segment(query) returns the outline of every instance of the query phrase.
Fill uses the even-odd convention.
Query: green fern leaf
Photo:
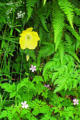
[[[45,16],[44,16],[41,14],[39,14],[39,17],[44,28],[47,32],[49,32],[46,24],[46,20]]]
[[[54,2],[53,7],[53,14],[52,12],[53,18],[52,22],[54,33],[54,40],[55,46],[55,50],[57,50],[59,45],[60,44],[63,33],[64,23],[64,16],[60,9],[59,8],[59,7],[56,2]]]
[[[58,0],[59,5],[62,10],[66,15],[69,22],[72,28],[73,28],[73,14],[74,16],[73,10],[74,12],[72,4],[67,0],[63,1],[65,0]]]
[[[5,110],[1,112],[0,115],[0,119],[2,119],[6,117],[8,116],[6,115],[8,115],[6,110]]]
[[[57,55],[55,55],[52,61],[49,61],[45,66],[43,72],[44,80],[47,81],[51,80],[52,78],[52,82],[55,87],[54,93],[55,91],[55,93],[60,91],[64,89],[64,90],[68,90],[66,89],[70,90],[76,87],[77,87],[78,83],[79,85],[80,79],[80,75],[79,77],[80,70],[76,69],[76,68],[73,57],[69,56],[71,55],[65,55],[67,54],[64,55],[63,64],[60,63],[60,59],[58,59],[59,54]]]

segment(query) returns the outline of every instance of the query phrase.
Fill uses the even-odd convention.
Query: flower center
[[[28,33],[25,37],[26,40],[31,40],[32,38],[33,37],[29,34]]]

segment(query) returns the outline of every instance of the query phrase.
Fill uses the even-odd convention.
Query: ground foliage
[[[80,43],[80,0],[4,0],[0,0],[0,120],[80,120],[80,103],[76,105],[73,104],[73,99],[77,99],[80,100]],[[19,41],[20,33],[24,30],[29,27],[33,27],[35,31],[39,34],[40,40],[38,45],[35,50],[31,50],[27,49],[23,50],[20,48]],[[29,107],[26,109],[21,107],[21,102],[25,102],[26,100]],[[36,66],[36,71],[31,73],[30,69],[31,64]],[[27,55],[29,55],[29,60],[25,60]]]

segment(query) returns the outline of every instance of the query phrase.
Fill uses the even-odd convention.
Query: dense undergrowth
[[[4,0],[0,0],[0,120],[80,120],[80,1],[78,0]],[[21,49],[19,39],[20,41],[20,35],[25,29],[33,27],[33,31],[34,31],[38,34],[40,39],[36,45],[35,49],[27,49],[27,46],[25,49]]]

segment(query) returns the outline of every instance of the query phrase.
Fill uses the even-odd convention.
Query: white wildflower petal
[[[31,65],[30,70],[33,72],[37,71],[36,70],[36,66]]]
[[[32,68],[29,69],[32,70]]]
[[[73,99],[73,104],[75,105],[79,104],[79,100],[75,99]]]
[[[21,102],[22,105],[25,103]]]
[[[24,104],[26,104],[26,101],[24,101]]]
[[[24,108],[28,108],[28,104],[24,106],[26,107]]]
[[[32,72],[34,72],[34,69],[32,69]]]
[[[21,107],[24,108],[24,106]]]
[[[25,101],[20,103],[22,104],[22,108],[26,108],[27,109],[29,107],[27,103],[26,105],[27,102]]]

